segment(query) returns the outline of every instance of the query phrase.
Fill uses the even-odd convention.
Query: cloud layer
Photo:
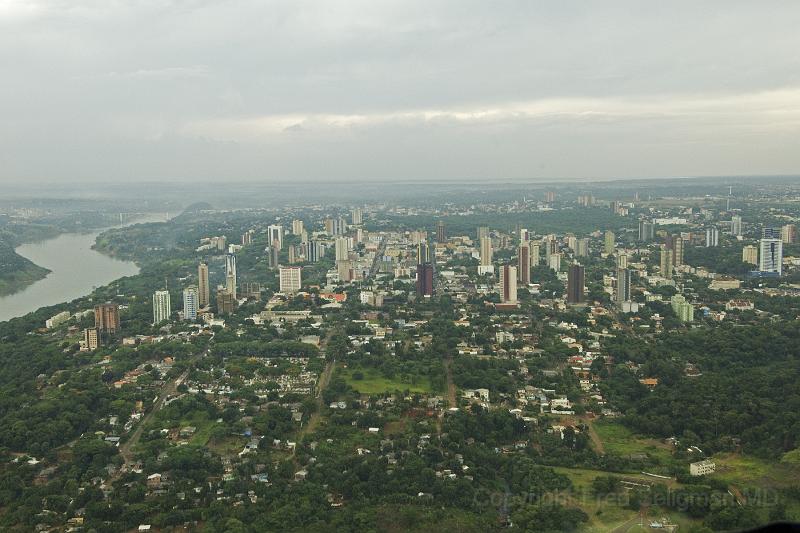
[[[795,2],[603,2],[351,1],[345,2],[156,0],[135,2],[43,1],[2,0],[0,12],[0,182],[89,180],[486,179],[539,179],[689,175],[797,173],[800,168],[800,75],[800,5]]]

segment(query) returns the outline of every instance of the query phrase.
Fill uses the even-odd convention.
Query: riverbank
[[[109,256],[102,250],[94,249],[97,236],[109,228],[81,233],[62,233],[54,238],[23,244],[13,250],[16,268],[8,270],[0,280],[0,287],[5,286],[7,291],[0,293],[0,321],[24,315],[37,309],[73,300],[92,293],[95,288],[106,285],[119,278],[136,275],[141,269],[134,262]],[[147,218],[132,223],[151,221]]]

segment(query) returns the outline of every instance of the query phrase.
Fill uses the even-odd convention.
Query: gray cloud
[[[5,1],[0,4],[0,181],[34,180],[237,179],[561,178],[770,173],[796,173],[800,167],[800,54],[800,5],[795,2],[605,2],[349,1],[345,2],[275,1]]]

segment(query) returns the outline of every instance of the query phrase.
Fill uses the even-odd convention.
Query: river
[[[42,307],[72,300],[89,294],[94,288],[105,285],[119,278],[138,274],[139,269],[133,262],[116,259],[92,250],[96,237],[108,227],[97,231],[85,233],[65,233],[54,238],[38,242],[23,244],[16,249],[17,253],[30,260],[34,263],[51,271],[46,277],[13,294],[0,297],[0,322],[24,315]],[[159,221],[163,222],[166,217],[154,215],[135,220],[130,224]]]

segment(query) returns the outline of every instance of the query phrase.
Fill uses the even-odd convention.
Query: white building
[[[279,271],[280,291],[284,293],[295,293],[299,291],[301,287],[301,267],[280,267]]]
[[[783,259],[782,248],[782,240],[778,238],[762,238],[759,242],[759,271],[764,272],[773,272],[782,275],[782,263]]]
[[[268,234],[268,243],[272,246],[277,240],[277,248],[282,250],[283,246],[283,227],[280,225],[270,225],[267,232]]]
[[[690,475],[695,476],[702,476],[710,474],[715,472],[715,463],[710,460],[704,460],[689,464]]]
[[[164,289],[160,291],[156,291],[153,296],[153,308],[154,324],[158,324],[166,320],[168,320],[171,314],[171,310],[170,293]]]
[[[194,286],[190,286],[183,290],[183,311],[184,319],[193,321],[196,320],[199,302],[198,295],[198,289]]]

